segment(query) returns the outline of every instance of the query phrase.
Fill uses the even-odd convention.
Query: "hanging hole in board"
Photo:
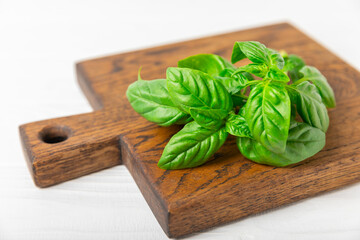
[[[69,127],[65,126],[46,126],[48,127],[44,127],[39,133],[39,138],[45,143],[50,144],[54,144],[62,142],[67,140],[71,135],[71,130]]]

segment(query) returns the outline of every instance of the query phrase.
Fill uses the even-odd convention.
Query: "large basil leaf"
[[[175,105],[171,99],[168,91],[166,87],[166,79],[158,79],[149,81],[139,80],[131,84],[128,88],[126,93],[129,101],[134,110],[148,120],[152,122],[156,123],[161,126],[169,126],[173,124],[184,124],[192,120],[190,115],[183,112]]]
[[[247,137],[252,138],[252,136],[247,123],[244,117],[239,115],[233,114],[235,113],[230,113],[227,119],[225,127],[225,130],[229,133],[235,136],[240,137]]]
[[[303,80],[308,80],[312,82],[317,88],[324,103],[326,107],[332,108],[336,106],[336,103],[334,94],[333,90],[327,81],[327,80],[324,75],[321,74],[319,70],[314,67],[310,66],[304,66],[300,71],[303,75]]]
[[[277,51],[273,49],[269,48],[267,48],[266,51],[267,51],[269,56],[270,56],[271,65],[273,65],[280,69],[283,69],[284,65],[285,64],[284,59],[281,54]]]
[[[263,164],[280,167],[283,167],[292,164],[297,163],[308,158],[312,156],[321,150],[325,145],[325,133],[320,130],[309,125],[305,123],[299,123],[293,122],[290,127],[285,152],[278,154],[270,151],[254,139],[242,137],[237,139],[237,144],[240,151],[245,157],[258,163]]]
[[[283,69],[284,72],[288,72],[289,76],[290,76],[291,80],[295,82],[303,77],[303,75],[304,74],[300,73],[300,69],[305,66],[305,63],[303,59],[296,55],[289,55],[284,58],[285,62],[285,65]]]
[[[252,63],[251,64],[245,65],[238,68],[232,75],[233,76],[236,74],[244,72],[250,73],[255,75],[256,76],[263,78],[266,74],[268,70],[268,66],[267,65],[262,63],[263,64]]]
[[[213,54],[199,54],[197,55],[191,56],[181,60],[178,63],[178,67],[185,68],[195,69],[206,73],[212,76],[219,76],[221,72],[225,69],[233,69],[234,71],[235,67],[232,64],[225,59],[220,56]]]
[[[172,100],[182,109],[187,113],[191,114],[195,121],[202,126],[207,128],[211,128],[220,124],[220,120],[225,118],[233,106],[233,103],[230,95],[225,87],[218,81],[217,81],[207,74],[201,71],[185,68],[168,68],[167,73],[167,84]]]
[[[279,84],[268,81],[257,85],[251,90],[247,103],[245,105],[245,118],[249,126],[251,132],[255,139],[265,146],[269,150],[277,153],[281,153],[285,151],[286,143],[290,122],[290,99],[286,90],[283,84]]]
[[[289,86],[290,90],[291,88],[295,94],[295,101],[297,108],[297,110],[303,121],[315,127],[320,129],[324,132],[326,132],[328,128],[329,124],[329,119],[327,110],[325,105],[324,105],[316,87],[312,84],[308,82],[303,82],[296,86]]]
[[[190,108],[197,108],[210,110],[211,109],[220,109],[229,112],[232,108],[233,104],[232,103],[231,96],[223,85],[207,74],[200,71],[186,68],[167,68],[167,86],[174,103],[178,104],[185,112],[190,113]]]
[[[251,61],[255,63],[264,63],[268,65],[269,65],[271,61],[268,52],[263,44],[260,43],[255,41],[249,41],[245,42],[235,42],[233,49],[231,60],[232,63],[235,63],[245,58],[247,58]]]
[[[166,146],[158,163],[158,166],[163,169],[179,169],[195,167],[205,163],[224,143],[228,135],[224,127],[213,130],[207,129],[202,127],[193,121],[194,122],[189,123],[181,130],[172,137]]]

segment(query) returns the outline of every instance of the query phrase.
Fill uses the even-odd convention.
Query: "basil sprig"
[[[329,118],[326,107],[336,107],[334,93],[326,79],[315,67],[307,66],[301,58],[295,55],[288,55],[284,52],[280,53],[258,42],[235,42],[231,59],[231,63],[220,56],[212,54],[201,54],[188,57],[179,61],[177,67],[168,67],[166,74],[166,79],[161,79],[146,81],[141,79],[139,74],[139,80],[130,85],[127,91],[127,97],[134,110],[150,121],[162,126],[169,126],[175,124],[186,124],[181,130],[172,137],[166,146],[157,166],[164,169],[179,169],[195,167],[204,164],[224,143],[229,133],[237,138],[237,145],[241,153],[249,159],[258,163],[281,167],[296,163],[312,156],[321,150],[325,144],[325,134],[329,125]],[[245,58],[249,59],[252,63],[238,67],[232,65]],[[294,119],[303,119],[299,123]]]

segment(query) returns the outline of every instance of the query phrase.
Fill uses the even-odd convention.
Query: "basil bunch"
[[[161,169],[179,169],[199,166],[207,161],[224,143],[229,133],[237,137],[237,145],[241,153],[246,157],[258,163],[281,167],[296,163],[310,157],[320,151],[325,146],[325,133],[329,125],[329,119],[326,107],[335,107],[335,99],[333,91],[326,79],[315,67],[307,66],[301,58],[295,55],[282,54],[255,41],[235,42],[231,59],[233,64],[247,57],[252,63],[237,68],[222,57],[212,54],[201,54],[189,57],[179,61],[177,67],[168,67],[166,74],[166,79],[161,79],[148,81],[142,80],[139,73],[139,80],[130,85],[127,91],[127,96],[134,110],[150,121],[162,126],[169,126],[175,124],[187,124],[171,138],[164,150],[158,164]],[[302,122],[296,122],[297,115],[301,117]]]

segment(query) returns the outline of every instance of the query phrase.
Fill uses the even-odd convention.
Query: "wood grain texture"
[[[289,24],[285,23],[210,37],[86,61],[76,65],[79,83],[92,106],[96,111],[92,113],[37,122],[20,126],[20,132],[25,154],[36,185],[45,187],[122,163],[126,165],[166,234],[171,237],[178,237],[231,221],[242,217],[286,204],[349,184],[360,181],[360,119],[360,73],[320,45]],[[322,151],[310,159],[290,167],[278,168],[256,164],[244,158],[239,152],[235,144],[234,138],[230,138],[208,163],[197,168],[181,170],[160,170],[156,165],[164,147],[171,136],[179,130],[178,126],[164,128],[148,122],[140,116],[132,109],[125,96],[127,86],[136,79],[139,66],[142,66],[142,79],[164,78],[167,66],[175,66],[178,60],[190,55],[201,53],[215,53],[229,59],[234,41],[257,40],[274,49],[284,49],[289,53],[297,54],[304,58],[307,64],[315,66],[326,76],[334,89],[337,101],[337,108],[329,110],[330,120],[326,146]],[[50,134],[49,129],[60,135],[59,129],[65,129],[68,139],[61,142],[52,144],[44,143],[44,134]]]

